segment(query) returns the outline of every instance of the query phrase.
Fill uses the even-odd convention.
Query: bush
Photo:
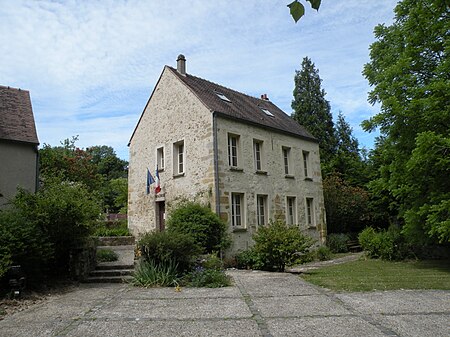
[[[49,264],[53,257],[54,250],[46,237],[40,227],[33,222],[29,221],[18,209],[11,209],[0,211],[0,280],[7,271],[11,265],[21,265],[22,269],[26,274],[28,280],[31,284],[39,282],[48,270]]]
[[[191,235],[196,243],[201,247],[204,253],[211,253],[214,251],[219,251],[228,247],[230,243],[226,229],[226,224],[221,220],[219,216],[212,212],[210,208],[197,203],[189,202],[183,202],[170,212],[170,215],[167,221],[168,232],[173,233],[181,233]]]
[[[117,261],[118,259],[118,254],[111,249],[99,249],[98,251],[97,249],[96,256],[97,262],[108,262]]]
[[[332,253],[344,253],[348,252],[348,245],[347,245],[350,240],[350,237],[346,234],[341,233],[337,234],[333,233],[327,236],[327,245],[330,249]]]
[[[165,232],[151,232],[144,235],[138,242],[138,248],[145,261],[152,262],[157,265],[162,265],[171,261],[177,265],[178,272],[182,273],[190,268],[194,260],[201,252],[201,248],[195,243],[193,238],[189,235],[181,233],[164,231]]]
[[[380,258],[384,260],[401,260],[410,257],[412,253],[411,248],[406,242],[404,237],[399,229],[393,226],[392,226],[387,230],[377,231],[370,227],[366,228],[359,234],[358,239],[361,246],[370,258]]]
[[[237,268],[242,269],[257,269],[256,267],[259,265],[258,260],[258,255],[254,249],[250,248],[239,253],[235,256]]]
[[[295,264],[302,255],[308,252],[313,243],[312,239],[302,234],[299,227],[289,226],[279,220],[263,227],[260,227],[253,237],[255,244],[252,250],[256,256],[254,268],[272,271],[284,271],[286,266]]]
[[[332,253],[330,249],[326,246],[320,246],[319,248],[314,251],[315,256],[317,260],[322,261],[326,261],[331,259],[332,257]]]
[[[114,236],[129,236],[131,235],[127,226],[127,222],[126,220],[124,221],[111,221],[99,222],[95,227],[93,231],[93,236],[101,237]]]
[[[212,288],[225,287],[230,285],[231,283],[229,276],[227,276],[223,270],[219,269],[209,269],[199,266],[185,276],[185,281],[189,285],[195,287],[205,287]]]
[[[92,199],[91,194],[82,184],[64,181],[55,178],[46,180],[44,185],[35,195],[24,191],[19,191],[13,203],[15,208],[21,213],[28,223],[33,225],[40,229],[42,235],[53,248],[54,252],[52,270],[56,274],[66,274],[69,269],[70,253],[72,249],[80,247],[84,241],[89,235],[93,224],[98,220],[101,208],[96,200]]]
[[[174,286],[178,285],[178,266],[173,260],[167,260],[164,262],[157,263],[153,261],[143,261],[138,264],[136,268],[131,282],[133,285],[146,287],[165,286]]]

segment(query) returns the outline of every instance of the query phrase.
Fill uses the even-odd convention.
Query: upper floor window
[[[314,209],[314,202],[313,198],[306,198],[306,221],[308,226],[311,226],[309,227],[315,226]]]
[[[286,147],[282,147],[283,161],[284,167],[284,171],[286,175],[289,175],[290,173],[290,148]]]
[[[258,140],[254,140],[253,142],[254,162],[256,171],[262,171],[262,152],[263,142]]]
[[[163,171],[165,167],[165,160],[164,147],[161,147],[157,149],[157,163],[159,171]]]
[[[179,174],[183,174],[185,171],[185,154],[184,141],[180,141],[176,143],[174,143],[173,150],[174,161],[173,159],[174,167],[174,173],[175,175]]]
[[[237,135],[232,134],[228,134],[228,155],[229,165],[232,167],[238,167],[239,147],[239,136]]]
[[[241,193],[231,193],[231,223],[232,227],[242,227],[244,226],[243,219],[243,215],[244,207],[243,209],[244,195]]]
[[[257,195],[257,222],[258,226],[262,226],[267,225],[268,216],[267,213],[267,196],[265,195]]]
[[[296,214],[297,214],[296,209],[296,197],[287,197],[286,200],[286,221],[288,225],[293,225],[297,223]]]
[[[310,167],[309,160],[309,152],[307,151],[303,151],[302,154],[303,158],[304,174],[305,178],[308,178],[310,173],[309,165]]]

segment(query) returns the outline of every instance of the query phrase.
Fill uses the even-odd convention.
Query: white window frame
[[[314,202],[314,198],[308,197],[306,199],[305,197],[306,209],[306,213],[305,211],[306,217],[306,225],[309,227],[314,227],[316,226],[315,221]]]
[[[259,194],[256,197],[256,203],[257,211],[256,209],[257,219],[257,225],[260,226],[266,226],[268,223],[268,201],[267,203],[268,198],[267,195]]]
[[[254,166],[256,171],[263,171],[263,141],[255,139],[254,138],[253,142]]]
[[[245,208],[244,201],[245,203],[244,193],[232,192],[231,195],[230,205],[231,207],[231,227],[234,228],[244,228],[245,226]]]
[[[228,146],[228,162],[230,167],[239,167],[240,159],[239,160],[240,152],[240,136],[236,134],[228,133],[228,140],[227,138]]]
[[[290,225],[294,225],[297,224],[297,206],[296,197],[294,196],[287,196],[286,199],[286,224]]]
[[[290,170],[291,166],[290,164],[291,160],[290,161],[291,152],[291,148],[289,147],[284,147],[283,145],[282,150],[283,163],[284,171],[285,175],[289,175],[291,174]]]
[[[159,171],[163,171],[165,168],[165,155],[164,146],[162,146],[157,148],[157,161],[158,169]]]
[[[186,166],[185,145],[184,139],[173,144],[173,167],[174,175],[181,175],[185,173]]]
[[[306,151],[302,151],[303,164],[304,168],[304,174],[305,178],[310,178],[310,152]]]

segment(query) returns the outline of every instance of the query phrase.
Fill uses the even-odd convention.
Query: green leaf
[[[288,5],[287,5],[290,9],[290,13],[296,23],[305,13],[305,9],[304,7],[300,2],[296,1],[295,1]]]
[[[306,0],[308,1],[312,4],[311,5],[312,8],[317,10],[318,11],[321,4],[321,0]]]

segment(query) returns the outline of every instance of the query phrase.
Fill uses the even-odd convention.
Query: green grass
[[[412,289],[433,289],[450,290],[450,260],[394,262],[372,259],[355,261],[337,265],[324,267],[319,269],[310,271],[309,274],[301,275],[303,279],[316,285],[337,291],[362,291],[385,290]]]
[[[111,249],[98,249],[96,253],[96,257],[98,262],[110,262],[117,261],[118,259],[118,254]]]

